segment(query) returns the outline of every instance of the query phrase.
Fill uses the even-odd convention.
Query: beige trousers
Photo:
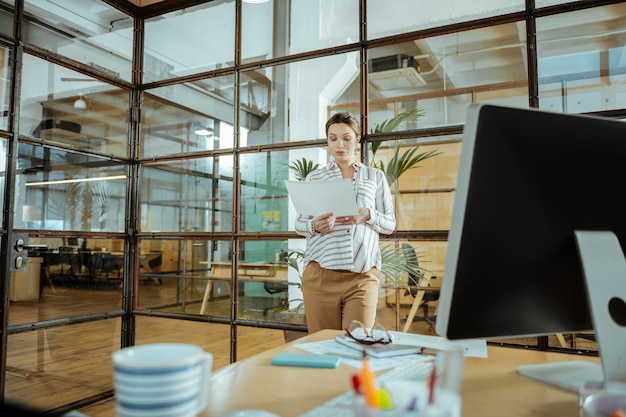
[[[338,271],[325,269],[315,262],[309,262],[302,275],[302,287],[308,333],[312,333],[324,329],[345,330],[352,320],[359,320],[367,327],[372,327],[375,323],[379,289],[379,273],[376,267],[365,273],[358,273],[347,271]]]

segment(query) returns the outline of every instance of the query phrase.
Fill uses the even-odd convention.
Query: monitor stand
[[[576,231],[575,236],[585,279],[592,319],[602,365],[584,361],[570,361],[533,365],[525,365],[518,368],[519,374],[568,390],[578,392],[583,381],[602,381],[607,387],[614,386],[622,390],[626,387],[626,332],[624,328],[626,324],[626,261],[619,242],[614,233],[605,231]]]
[[[559,388],[578,393],[583,381],[596,381],[600,382],[604,381],[603,371],[601,365],[586,361],[565,361],[540,364],[522,365],[517,368],[517,372],[521,375]]]

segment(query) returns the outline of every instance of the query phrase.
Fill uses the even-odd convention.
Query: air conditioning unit
[[[373,73],[404,68],[414,68],[419,73],[420,70],[417,61],[411,56],[404,54],[398,54],[390,56],[371,59],[368,62],[368,72]]]
[[[403,54],[399,54],[386,57],[372,59],[368,61],[368,70],[370,83],[379,90],[385,91],[412,88],[425,85],[426,83],[419,73],[420,69],[416,60],[411,56]]]

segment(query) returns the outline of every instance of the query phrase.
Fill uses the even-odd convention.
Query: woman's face
[[[356,149],[360,139],[348,125],[343,123],[336,123],[329,126],[328,131],[327,143],[330,152],[337,163],[345,162],[352,163],[356,160]]]

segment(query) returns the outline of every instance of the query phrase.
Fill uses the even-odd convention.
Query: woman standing
[[[306,181],[322,181],[344,179],[351,179],[356,194],[358,215],[337,217],[332,213],[324,213],[315,217],[299,214],[295,223],[296,232],[307,238],[302,279],[302,287],[308,331],[312,333],[324,329],[346,329],[352,320],[358,320],[368,327],[373,327],[376,318],[381,260],[378,233],[391,234],[395,228],[395,218],[392,195],[383,172],[375,168],[364,165],[356,159],[356,150],[361,137],[359,122],[351,113],[338,113],[331,116],[326,124],[327,147],[334,160],[327,165],[312,172],[307,176]]]

